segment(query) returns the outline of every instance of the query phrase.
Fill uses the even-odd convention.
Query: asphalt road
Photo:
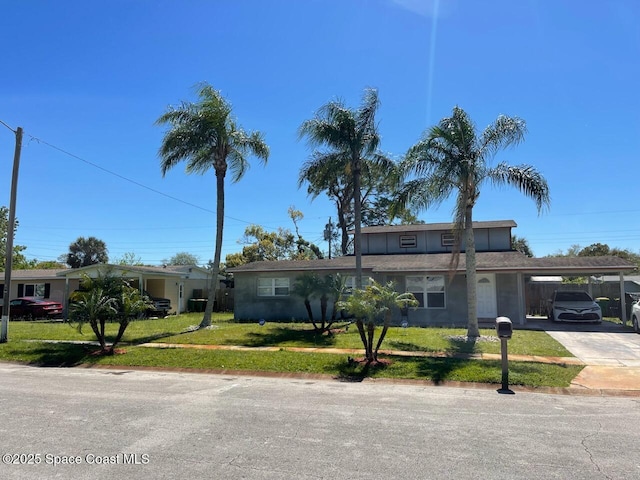
[[[503,396],[492,389],[472,389],[384,383],[380,382],[346,383],[324,380],[250,377],[122,370],[52,369],[0,364],[0,479],[107,479],[120,478],[171,479],[431,479],[550,479],[640,479],[639,434],[640,400],[636,398],[594,397],[524,393]]]

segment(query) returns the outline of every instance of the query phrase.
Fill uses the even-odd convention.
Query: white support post
[[[621,318],[623,323],[623,327],[627,325],[626,302],[625,294],[624,275],[621,271],[619,275],[620,277],[620,292]]]
[[[518,302],[519,318],[519,323],[523,326],[526,322],[526,304],[525,293],[524,276],[522,272],[517,273]]]

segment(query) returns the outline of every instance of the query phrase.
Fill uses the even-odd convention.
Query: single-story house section
[[[9,291],[9,298],[12,299],[19,297],[35,297],[59,302],[64,304],[66,284],[65,279],[57,275],[67,270],[55,269],[46,269],[44,270],[12,270],[11,275],[11,283]],[[0,292],[4,292],[4,272],[0,272]],[[78,288],[78,280],[71,284],[72,291]],[[2,299],[0,293],[0,304],[2,304]]]
[[[464,244],[455,271],[450,271],[453,245],[452,224],[448,223],[370,227],[362,227],[362,263],[363,277],[370,277],[381,283],[394,281],[399,292],[412,292],[420,303],[419,308],[409,311],[408,320],[410,325],[448,325],[465,326],[467,322],[467,303]],[[615,257],[555,257],[531,258],[511,249],[511,229],[517,225],[513,220],[474,222],[476,256],[478,316],[480,321],[494,321],[497,316],[507,316],[515,323],[523,324],[526,320],[526,302],[525,283],[532,276],[555,275],[587,276],[592,275],[617,274],[622,285],[622,274],[636,268],[631,262]],[[296,278],[310,271],[322,275],[339,273],[347,277],[347,285],[352,287],[355,270],[355,257],[351,255],[330,259],[303,261],[265,261],[246,264],[229,270],[234,274],[236,302],[233,314],[237,320],[256,319],[275,320],[306,319],[307,315],[302,299],[292,293]],[[315,317],[320,315],[319,299],[315,298],[312,303]],[[393,318],[396,323],[401,322],[401,311],[396,311]]]
[[[185,265],[169,265],[157,267],[153,266],[128,266],[98,264],[80,268],[65,270],[57,275],[64,277],[69,286],[65,298],[68,298],[74,284],[85,275],[95,277],[108,271],[114,275],[128,277],[132,286],[146,292],[152,297],[169,299],[172,307],[169,313],[182,313],[188,310],[188,300],[194,298],[206,298],[211,275],[210,271],[202,267]],[[225,279],[221,275],[220,280]]]
[[[147,292],[154,297],[169,299],[172,307],[169,313],[182,313],[188,311],[190,299],[206,299],[211,276],[211,272],[204,268],[196,266],[171,265],[163,266],[127,266],[104,264],[97,264],[76,269],[52,270],[13,270],[11,278],[10,299],[25,296],[30,296],[57,301],[61,302],[66,308],[70,294],[79,288],[80,282],[84,275],[95,277],[108,271],[115,275],[128,277],[132,286]],[[219,281],[226,279],[220,275]]]

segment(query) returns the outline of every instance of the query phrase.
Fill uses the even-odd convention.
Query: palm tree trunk
[[[327,316],[328,298],[326,294],[322,294],[321,299],[320,297],[321,317],[321,322],[322,332],[323,330],[324,332],[327,321]]]
[[[216,169],[216,191],[217,195],[216,222],[216,239],[211,284],[208,293],[208,299],[203,318],[198,328],[204,328],[211,325],[211,316],[219,285],[218,277],[220,268],[221,253],[223,237],[224,215],[224,180],[225,172],[218,172]]]
[[[367,339],[362,319],[358,318],[356,321],[356,325],[362,342],[365,349],[365,358],[367,358],[367,354],[368,348],[367,343]]]
[[[375,326],[374,322],[370,320],[367,325],[367,332],[368,336],[367,341],[367,353],[366,357],[368,362],[376,361],[373,354],[373,346]]]
[[[106,350],[105,349],[105,343],[104,338],[100,333],[100,331],[98,327],[97,321],[93,320],[89,322],[92,329],[97,338],[100,345],[102,351]]]
[[[120,323],[117,335],[114,340],[110,349],[113,354],[116,344],[120,342],[123,335],[130,322],[129,320],[125,318],[120,321]]]
[[[389,326],[391,318],[391,314],[392,313],[388,312],[385,314],[384,321],[384,325],[375,349],[374,352],[374,357],[377,362],[377,357],[379,349],[387,333]]]
[[[467,288],[468,312],[468,328],[467,337],[480,337],[478,324],[477,311],[477,295],[476,272],[476,257],[475,242],[472,221],[472,206],[467,206],[465,212],[465,226],[466,240],[465,257]]]
[[[105,351],[106,349],[105,328],[106,319],[102,318],[100,320],[100,334],[102,350]]]
[[[357,289],[362,289],[362,265],[361,242],[361,197],[360,178],[361,170],[360,157],[353,159],[354,191],[354,220],[355,224],[354,241],[354,251],[356,266],[356,280],[355,284]]]
[[[338,206],[338,224],[341,231],[341,249],[342,255],[346,255],[348,252],[348,228],[347,228],[345,215],[343,211],[340,207],[341,203]]]
[[[307,312],[309,319],[313,326],[315,331],[318,331],[319,329],[313,317],[313,313],[310,302],[308,298],[305,298],[304,302]]]

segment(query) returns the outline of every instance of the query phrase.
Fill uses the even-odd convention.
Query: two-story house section
[[[417,309],[409,311],[408,320],[411,325],[428,325],[465,326],[467,322],[467,303],[464,238],[461,245],[459,260],[454,270],[451,262],[455,244],[451,222],[426,224],[363,227],[361,239],[363,278],[372,278],[381,283],[393,281],[398,292],[412,292],[421,304]],[[477,297],[478,316],[480,321],[493,322],[497,316],[508,316],[516,323],[524,323],[526,318],[525,297],[525,284],[532,275],[561,275],[622,274],[633,269],[634,265],[617,257],[531,258],[511,248],[512,229],[518,225],[512,220],[474,222],[474,235],[476,247]],[[234,315],[236,319],[303,320],[307,315],[302,299],[292,293],[293,284],[299,276],[312,271],[319,275],[340,274],[347,277],[347,285],[354,286],[355,256],[349,255],[331,259],[300,261],[255,262],[232,269],[235,280],[235,301]],[[315,315],[320,315],[319,298],[311,300]],[[401,311],[394,312],[394,322],[401,322]]]

